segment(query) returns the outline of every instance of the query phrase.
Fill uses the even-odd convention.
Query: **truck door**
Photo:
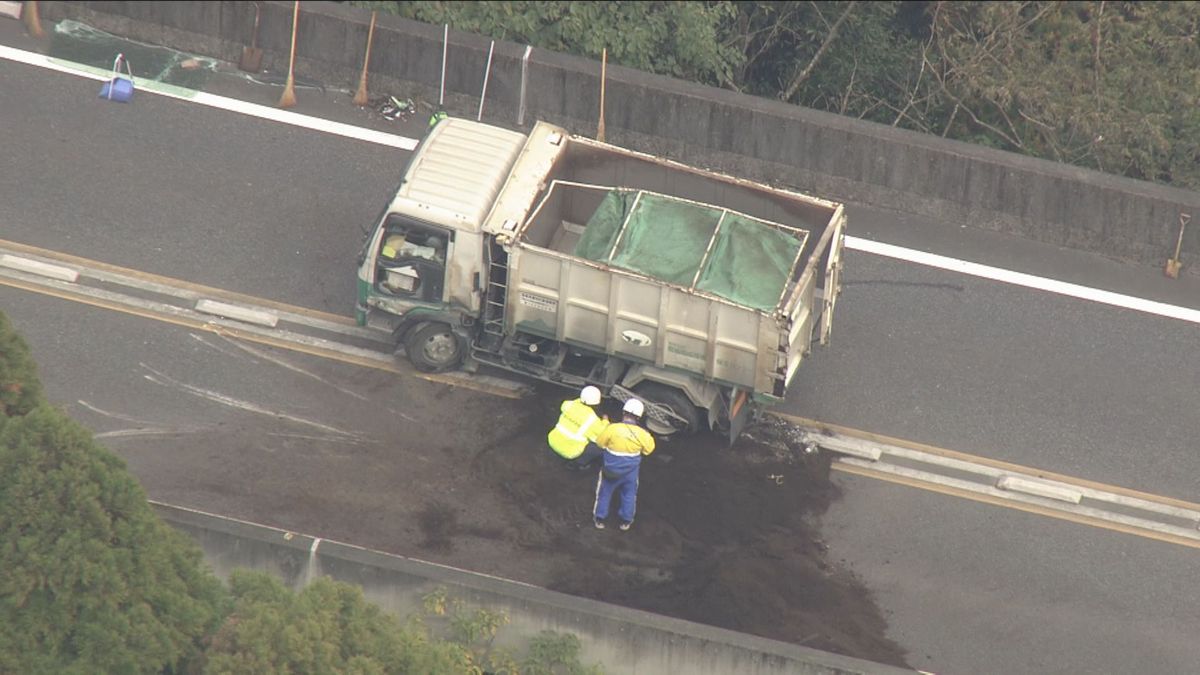
[[[384,231],[378,243],[374,281],[375,290],[383,297],[392,297],[399,300],[427,304],[443,304],[447,268],[447,256],[452,233],[444,229],[392,215],[384,225]]]
[[[839,206],[833,219],[834,232],[826,262],[823,291],[823,301],[824,305],[820,321],[820,342],[823,346],[828,343],[831,331],[833,312],[841,287],[840,280],[841,260],[844,244],[844,229],[846,218],[844,211],[844,206]]]

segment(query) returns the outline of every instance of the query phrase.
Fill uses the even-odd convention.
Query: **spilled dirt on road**
[[[293,417],[251,416],[196,418],[208,430],[201,437],[112,437],[153,498],[289,530],[532,584],[575,595],[877,662],[903,665],[905,652],[885,637],[887,626],[868,591],[849,573],[829,561],[816,522],[839,495],[823,456],[806,454],[785,426],[759,425],[730,449],[716,436],[664,442],[643,464],[636,522],[631,532],[593,529],[591,514],[598,472],[575,472],[546,446],[546,434],[554,423],[565,390],[541,387],[537,395],[513,401],[384,373],[348,371],[331,364],[306,363],[305,368],[323,377],[319,383],[290,371],[276,388],[287,391],[286,402],[271,403],[270,410],[321,411],[323,421],[361,433],[353,439],[316,437]],[[366,397],[329,396],[330,383]]]
[[[597,472],[576,472],[551,454],[543,440],[555,417],[534,414],[520,426],[526,431],[501,446],[494,445],[476,454],[472,474],[506,497],[523,521],[513,525],[531,556],[550,550],[569,557],[541,584],[561,592],[887,664],[904,666],[904,650],[885,637],[886,624],[868,591],[850,573],[830,563],[814,522],[840,494],[830,479],[828,458],[807,454],[781,424],[760,424],[730,449],[717,437],[661,442],[657,451],[642,463],[636,523],[629,532],[591,527],[591,511]],[[553,412],[557,406],[549,397],[540,408]]]

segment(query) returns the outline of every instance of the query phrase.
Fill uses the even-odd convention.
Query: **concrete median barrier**
[[[426,562],[161,503],[151,503],[158,516],[196,541],[216,574],[225,579],[237,567],[271,572],[296,589],[321,576],[362,586],[367,599],[402,617],[420,610],[423,596],[439,588],[472,606],[504,613],[510,621],[497,639],[497,646],[518,647],[543,630],[574,634],[582,640],[584,663],[600,663],[609,674],[668,675],[677,674],[806,675],[897,674],[911,671],[563,594],[531,585]]]

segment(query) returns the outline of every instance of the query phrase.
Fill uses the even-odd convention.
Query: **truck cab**
[[[417,368],[430,373],[458,367],[466,361],[470,328],[481,307],[484,239],[480,229],[526,140],[525,134],[449,117],[435,126],[414,152],[396,190],[381,213],[365,243],[359,259],[356,322],[390,332]]]

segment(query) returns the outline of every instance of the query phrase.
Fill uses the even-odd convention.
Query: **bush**
[[[25,340],[16,332],[5,315],[0,312],[0,417],[9,417],[23,415],[33,409],[42,399],[42,387],[37,375],[37,369]]]
[[[0,673],[153,673],[182,668],[198,654],[203,637],[213,630],[222,613],[223,596],[220,584],[204,567],[197,547],[161,521],[151,509],[140,486],[127,472],[122,461],[94,442],[89,432],[60,412],[43,404],[7,421],[0,435],[0,570]]]

